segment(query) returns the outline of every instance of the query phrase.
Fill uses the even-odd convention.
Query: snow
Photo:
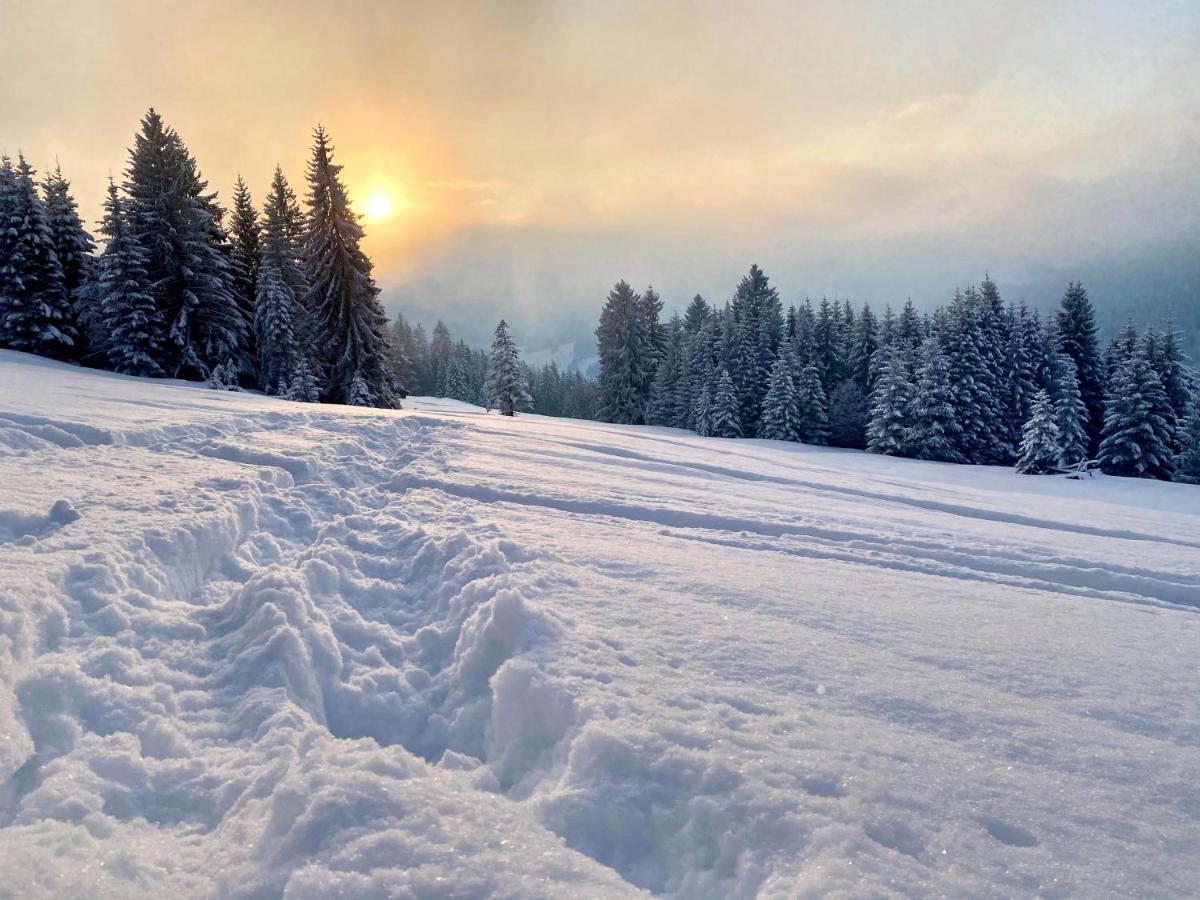
[[[678,430],[491,415],[467,404],[411,398],[402,412],[319,406],[82,370],[0,351],[0,896],[187,897],[777,896],[1189,896],[1200,876],[1200,488],[1102,476],[1076,481],[773,442],[703,439]]]

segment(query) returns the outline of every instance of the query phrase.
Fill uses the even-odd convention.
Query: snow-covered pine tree
[[[1058,465],[1065,467],[1075,465],[1088,458],[1089,443],[1088,438],[1089,413],[1081,395],[1076,365],[1072,357],[1064,353],[1056,354],[1051,397],[1061,453]]]
[[[372,405],[392,409],[399,405],[388,363],[387,323],[371,273],[372,264],[359,245],[364,234],[340,178],[341,166],[333,161],[333,148],[324,129],[319,125],[314,132],[314,141],[307,173],[309,188],[307,199],[308,213],[304,252],[308,288],[304,305],[312,319],[312,338],[325,375],[325,395],[331,402],[349,402],[369,397]],[[356,377],[365,388],[355,385]]]
[[[657,367],[646,412],[646,424],[673,427],[679,418],[676,406],[679,396],[679,386],[683,378],[683,350],[684,332],[682,322],[676,316],[667,324],[665,342]]]
[[[786,441],[796,441],[800,440],[801,422],[797,394],[792,379],[788,361],[782,353],[776,360],[771,372],[770,384],[764,403],[759,434],[762,438]]]
[[[307,356],[301,354],[298,359],[297,365],[284,398],[294,401],[314,403],[319,402],[321,393],[318,381]]]
[[[90,292],[95,278],[95,243],[83,224],[68,180],[62,175],[61,167],[56,164],[55,170],[43,181],[43,197],[51,239],[63,271],[64,284],[71,306],[73,318],[78,327],[75,357],[82,358],[96,349],[87,346],[94,329],[95,299]]]
[[[620,424],[642,424],[645,420],[645,409],[653,379],[652,352],[641,299],[625,281],[621,279],[609,293],[596,330],[600,370],[599,381],[602,420]]]
[[[262,252],[262,236],[257,212],[253,204],[249,190],[239,173],[235,183],[229,230],[232,286],[235,296],[251,337],[250,346],[253,350],[255,329],[255,306]]]
[[[915,379],[915,387],[908,413],[910,424],[906,440],[905,455],[924,460],[962,463],[964,459],[958,449],[961,431],[953,405],[954,393],[951,385],[949,364],[935,336],[924,339],[920,349],[920,360]]]
[[[273,254],[265,254],[258,268],[254,323],[258,355],[258,369],[261,386],[270,393],[279,385],[285,385],[289,391],[300,358],[294,331],[294,314],[297,308],[294,297],[284,281],[278,261]]]
[[[1037,358],[1041,350],[1040,334],[1029,326],[1030,313],[1022,303],[1017,309],[1008,311],[1009,324],[1007,339],[1007,368],[1004,388],[1004,410],[1012,446],[1019,447],[1023,426],[1031,414],[1033,398],[1039,388],[1037,365]]]
[[[1169,322],[1159,344],[1158,358],[1154,361],[1155,368],[1159,372],[1167,398],[1179,423],[1184,422],[1188,416],[1196,389],[1195,378],[1187,366],[1187,358],[1180,345],[1179,335],[1173,323]]]
[[[697,333],[712,314],[711,308],[701,295],[697,294],[688,305],[684,317],[684,326],[687,332],[691,334]]]
[[[771,368],[776,357],[783,328],[782,310],[777,290],[770,285],[768,277],[757,265],[752,265],[748,274],[741,279],[729,308],[732,318],[730,324],[731,340],[726,342],[724,362],[735,386],[743,435],[754,435],[760,417],[762,404],[769,386]]]
[[[458,352],[451,352],[447,358],[444,371],[444,396],[451,399],[467,402],[471,399],[461,356]],[[557,411],[550,414],[558,415]],[[553,374],[557,375],[557,368]]]
[[[743,435],[735,387],[729,372],[723,369],[717,379],[709,416],[709,426],[707,432],[709,436],[725,438],[737,438]]]
[[[115,371],[130,375],[156,377],[163,374],[158,361],[162,355],[160,344],[164,336],[153,296],[148,292],[144,250],[128,231],[122,202],[114,182],[110,179],[101,230],[107,241],[98,263],[98,275],[95,293],[95,333],[103,336],[102,350],[109,366]]]
[[[446,371],[452,351],[453,343],[447,326],[439,319],[436,323],[432,333],[430,344],[430,354],[431,376],[434,387],[433,396],[446,397]]]
[[[666,335],[661,322],[661,315],[663,308],[663,302],[653,286],[648,286],[645,292],[640,295],[639,307],[651,357],[651,369],[655,368],[665,348]],[[651,382],[654,376],[651,372]]]
[[[867,396],[873,386],[871,361],[879,345],[878,327],[875,316],[868,304],[864,304],[860,313],[856,318],[851,332],[848,365],[848,374],[856,383],[862,396]],[[843,398],[848,398],[847,394],[843,391]]]
[[[501,415],[512,416],[520,409],[524,409],[531,401],[524,382],[518,351],[510,335],[505,321],[501,320],[496,329],[489,359],[489,368],[486,385],[488,409],[497,409]]]
[[[1150,365],[1143,352],[1137,351],[1117,372],[1110,386],[1099,453],[1100,466],[1107,474],[1169,479],[1175,467],[1171,448],[1174,438],[1173,429],[1159,412],[1167,403],[1159,376]]]
[[[240,369],[246,359],[248,336],[245,319],[233,290],[232,266],[221,222],[223,213],[197,171],[197,166],[177,133],[165,126],[160,116],[152,108],[144,117],[130,153],[126,174],[124,207],[130,233],[143,250],[149,288],[167,336],[157,344],[163,348],[162,368],[169,374],[205,379],[215,367],[233,359]]]
[[[307,349],[301,342],[303,311],[302,300],[306,282],[299,258],[298,236],[296,232],[296,200],[281,171],[277,166],[264,206],[261,228],[255,223],[257,246],[254,322],[261,386],[270,393],[282,383],[289,399],[308,401],[315,381]],[[248,233],[245,238],[246,246],[239,253],[250,254],[251,239]],[[303,361],[305,372],[297,378]]]
[[[867,396],[860,387],[856,379],[848,379],[841,382],[834,390],[829,402],[829,415],[830,443],[835,446],[862,449],[866,447],[866,429],[868,421],[869,409]]]
[[[999,399],[989,360],[983,350],[984,335],[980,320],[980,302],[978,293],[971,288],[965,293],[957,292],[944,317],[939,321],[938,336],[948,358],[956,419],[960,427],[958,450],[967,462],[984,463],[994,461],[1000,456],[1001,431],[1003,424]]]
[[[1081,396],[1089,411],[1089,450],[1097,447],[1106,417],[1103,369],[1096,337],[1097,330],[1094,311],[1086,291],[1078,281],[1068,285],[1056,317],[1058,351],[1071,356],[1077,367]]]
[[[0,161],[0,313],[0,346],[56,358],[69,358],[76,345],[77,333],[63,271],[58,258],[44,203],[39,193],[34,171],[22,155],[14,169],[7,157]]]
[[[797,411],[800,423],[798,435],[800,441],[807,444],[824,445],[828,443],[829,432],[828,421],[828,401],[823,387],[817,363],[810,363],[801,371],[801,376],[796,386],[796,395]]]
[[[1021,474],[1046,474],[1054,472],[1059,465],[1063,452],[1059,439],[1059,431],[1056,421],[1054,405],[1048,393],[1043,388],[1035,395],[1030,418],[1023,427],[1019,458],[1016,464],[1016,471]]]
[[[1183,422],[1179,435],[1182,451],[1176,459],[1176,477],[1180,480],[1194,484],[1200,484],[1200,398],[1196,398],[1188,415]]]
[[[902,455],[907,447],[909,424],[909,412],[913,389],[908,372],[906,347],[901,341],[894,341],[892,345],[881,351],[875,388],[871,396],[871,416],[867,429],[867,448],[869,452],[888,455]]]

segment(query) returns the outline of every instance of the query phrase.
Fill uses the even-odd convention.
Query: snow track
[[[1193,488],[1102,479],[1074,482],[756,442],[707,441],[670,431],[527,418],[503,421],[464,406],[431,403],[397,414],[307,406],[89,373],[0,352],[0,896],[354,897],[885,895],[1185,896],[1200,876],[1200,516]]]

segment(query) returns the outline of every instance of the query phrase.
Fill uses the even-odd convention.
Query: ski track
[[[1200,518],[1172,493],[1164,510],[1122,507],[1129,494],[1106,478],[1081,510],[1055,504],[1058,479],[1024,510],[990,470],[902,467],[862,456],[527,417],[505,422],[450,403],[394,414],[306,406],[88,373],[0,351],[0,552],[0,896],[328,897],[637,896],[1186,896],[1200,877],[1200,640]]]

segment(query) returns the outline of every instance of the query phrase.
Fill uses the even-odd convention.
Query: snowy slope
[[[458,403],[416,400],[397,414],[308,405],[83,371],[0,352],[0,896],[184,897],[777,896],[1193,896],[1200,869],[1200,488],[1102,478],[1076,482],[765,442],[708,440],[666,429],[637,429],[528,416],[507,421]]]

